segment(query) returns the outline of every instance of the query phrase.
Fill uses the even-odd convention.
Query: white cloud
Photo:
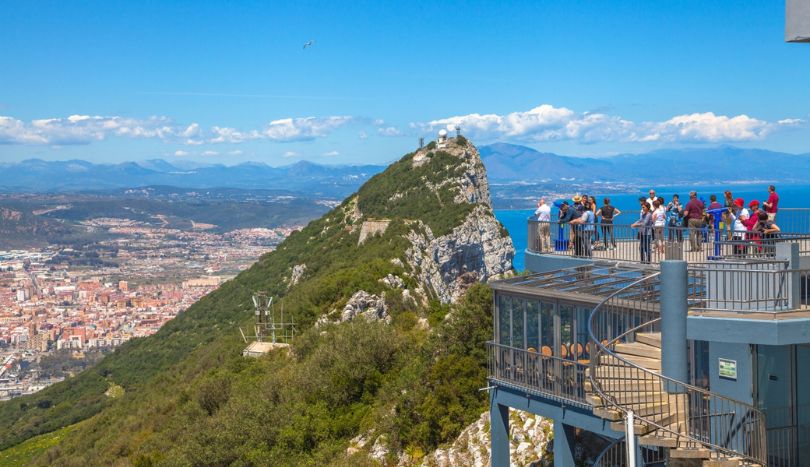
[[[243,154],[243,151],[241,150],[233,150],[228,152],[228,154],[232,156],[238,156]]]
[[[380,136],[391,137],[403,136],[403,134],[398,128],[391,126],[386,127],[382,127],[377,129],[377,131]]]
[[[219,155],[219,152],[210,150],[206,150],[201,153],[202,156],[215,156]]]
[[[368,134],[366,132],[361,130],[358,135],[358,138],[362,140],[364,140],[368,138]]]
[[[333,151],[330,151],[323,153],[323,156],[328,157],[335,157],[340,155],[340,152],[335,150],[331,150]]]
[[[299,156],[299,153],[298,153],[294,151],[286,151],[282,156],[285,158],[290,158]]]
[[[186,151],[180,150],[178,150],[174,152],[174,156],[181,157],[187,156],[190,154]]]
[[[265,140],[277,142],[307,141],[326,136],[335,130],[352,122],[354,117],[342,116],[290,118],[274,120],[261,129],[241,130],[224,126],[214,126],[209,130],[205,130],[197,123],[182,125],[175,124],[165,117],[152,117],[145,119],[139,119],[115,116],[72,115],[65,118],[38,119],[27,122],[9,116],[0,116],[0,144],[32,144],[51,145],[86,144],[114,137],[137,138],[154,138],[172,142],[181,142],[187,145],[200,145],[206,143],[238,143],[254,140]]]
[[[804,122],[796,119],[785,119],[774,123],[742,115],[733,116],[717,115],[711,112],[678,115],[662,122],[648,121],[636,122],[617,116],[600,113],[579,113],[567,108],[543,104],[528,111],[505,114],[471,114],[444,118],[424,123],[412,123],[410,127],[424,131],[435,131],[443,128],[452,130],[459,125],[463,134],[482,140],[505,139],[532,142],[571,140],[586,144],[605,142],[735,142],[760,140],[781,126],[793,126]]]

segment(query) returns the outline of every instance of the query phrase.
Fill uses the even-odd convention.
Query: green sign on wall
[[[724,379],[737,380],[737,362],[734,360],[719,358],[719,377]]]

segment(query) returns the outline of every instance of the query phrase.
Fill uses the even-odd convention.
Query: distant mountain
[[[754,180],[789,182],[805,182],[810,166],[810,154],[798,155],[758,149],[746,149],[729,146],[681,149],[665,149],[639,154],[626,154],[601,158],[564,156],[548,153],[543,153],[527,147],[503,143],[498,143],[480,148],[481,155],[491,180],[497,182],[510,182],[521,181],[537,183],[543,181],[559,182],[563,179],[573,179],[579,182],[621,182],[625,183],[642,182],[665,183],[702,183]]]
[[[362,183],[383,170],[383,166],[370,165],[350,166],[337,165],[327,166],[302,161],[288,166],[273,167],[263,163],[251,162],[230,166],[218,164],[172,163],[161,159],[115,164],[94,164],[83,160],[51,161],[32,159],[16,163],[0,164],[0,190],[20,192],[54,192],[100,190],[158,185],[188,188],[207,188],[226,187],[233,188],[286,190],[318,196],[343,197],[355,191]]]

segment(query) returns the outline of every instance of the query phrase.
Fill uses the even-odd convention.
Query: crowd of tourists
[[[642,262],[649,263],[653,253],[665,254],[667,243],[676,243],[679,249],[687,236],[689,241],[689,251],[698,252],[702,250],[702,244],[715,234],[732,246],[734,255],[746,255],[750,248],[761,249],[763,245],[777,237],[780,230],[776,223],[779,201],[775,186],[771,185],[768,189],[767,200],[760,204],[759,200],[751,200],[747,205],[743,198],[734,198],[730,191],[725,191],[722,203],[714,194],[710,195],[708,206],[696,191],[691,191],[685,204],[676,193],[667,201],[653,190],[649,190],[649,197],[639,197],[639,218],[630,224],[639,243],[639,251]],[[611,199],[606,196],[598,207],[596,197],[578,194],[569,201],[554,204],[560,209],[555,220],[560,229],[570,228],[569,240],[553,245],[551,237],[552,207],[544,198],[539,200],[535,214],[538,221],[539,252],[547,252],[563,249],[573,249],[576,256],[592,257],[594,250],[615,250],[617,246],[614,221],[622,212],[611,204]]]

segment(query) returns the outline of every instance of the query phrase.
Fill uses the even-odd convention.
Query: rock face
[[[463,222],[446,235],[435,237],[429,227],[421,223],[407,235],[412,245],[406,252],[406,258],[422,285],[433,292],[442,303],[455,302],[473,283],[500,277],[512,271],[512,262],[515,252],[512,241],[495,217],[492,209],[485,168],[475,147],[466,143],[449,145],[443,150],[458,158],[463,171],[460,176],[442,181],[433,187],[437,190],[447,185],[457,187],[454,203],[470,203],[476,206]],[[427,148],[416,153],[413,158],[413,165],[423,164],[427,157]]]
[[[306,272],[307,268],[306,264],[298,264],[293,267],[291,275],[289,287],[293,287],[300,282]]]
[[[412,230],[407,237],[413,246],[406,251],[407,261],[413,266],[419,280],[424,286],[432,290],[441,302],[450,303],[459,298],[473,283],[499,277],[512,270],[512,261],[514,257],[514,247],[510,237],[502,233],[502,228],[487,205],[480,205],[470,213],[462,225],[458,226],[449,234],[436,238],[427,226],[421,225],[423,231]]]
[[[419,462],[415,462],[406,456],[399,461],[401,467],[416,465],[436,467],[467,466],[484,467],[490,465],[490,451],[489,414],[487,411],[475,422],[463,430],[456,440],[449,446],[435,450]],[[548,444],[554,435],[552,422],[541,417],[525,412],[510,410],[510,458],[513,466],[549,466],[553,464],[551,456],[546,452]]]
[[[366,292],[362,290],[357,292],[349,299],[342,312],[340,322],[350,321],[358,317],[361,317],[369,321],[390,321],[390,317],[388,313],[384,298]]]

